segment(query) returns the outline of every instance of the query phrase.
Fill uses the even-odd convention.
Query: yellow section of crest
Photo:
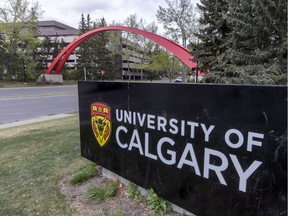
[[[98,143],[101,147],[105,145],[109,138],[111,133],[111,123],[108,119],[104,117],[99,115],[96,115],[91,117],[91,124],[94,135]]]

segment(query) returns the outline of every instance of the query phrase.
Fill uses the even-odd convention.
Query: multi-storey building
[[[121,42],[122,52],[122,79],[129,80],[144,80],[147,78],[147,74],[139,69],[137,69],[137,63],[144,63],[146,62],[144,58],[144,52],[143,48],[136,44],[126,39],[122,38]]]

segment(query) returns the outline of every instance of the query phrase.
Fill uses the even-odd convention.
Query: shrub
[[[129,183],[127,188],[128,190],[128,198],[134,200],[139,203],[140,202],[142,201],[142,197],[137,185],[132,183]]]
[[[96,174],[96,169],[95,165],[89,164],[91,165],[88,165],[84,167],[83,167],[70,179],[69,183],[73,185],[80,184],[86,181],[92,177]]]
[[[165,200],[159,197],[158,196],[154,191],[153,189],[149,189],[148,192],[147,198],[148,207],[152,214],[157,214],[164,215],[169,212],[171,211],[170,204]]]
[[[87,189],[86,193],[86,197],[89,199],[93,200],[102,201],[114,196],[115,196],[118,189],[117,184],[117,182],[111,182],[104,185],[98,186],[99,185],[93,186]]]

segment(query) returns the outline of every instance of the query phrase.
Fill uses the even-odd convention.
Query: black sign
[[[287,215],[287,87],[269,86],[209,85],[137,83],[114,82],[79,82],[79,100],[81,143],[81,154],[86,158],[147,189],[152,188],[156,191],[158,195],[183,208],[199,216],[229,216],[265,216]]]

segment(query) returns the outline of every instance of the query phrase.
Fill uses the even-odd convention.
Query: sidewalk
[[[55,119],[57,119],[67,117],[73,116],[76,114],[55,114],[57,115],[45,116],[33,119],[20,121],[4,124],[2,124],[0,125],[0,129],[10,128],[13,127],[27,124],[39,122]]]

